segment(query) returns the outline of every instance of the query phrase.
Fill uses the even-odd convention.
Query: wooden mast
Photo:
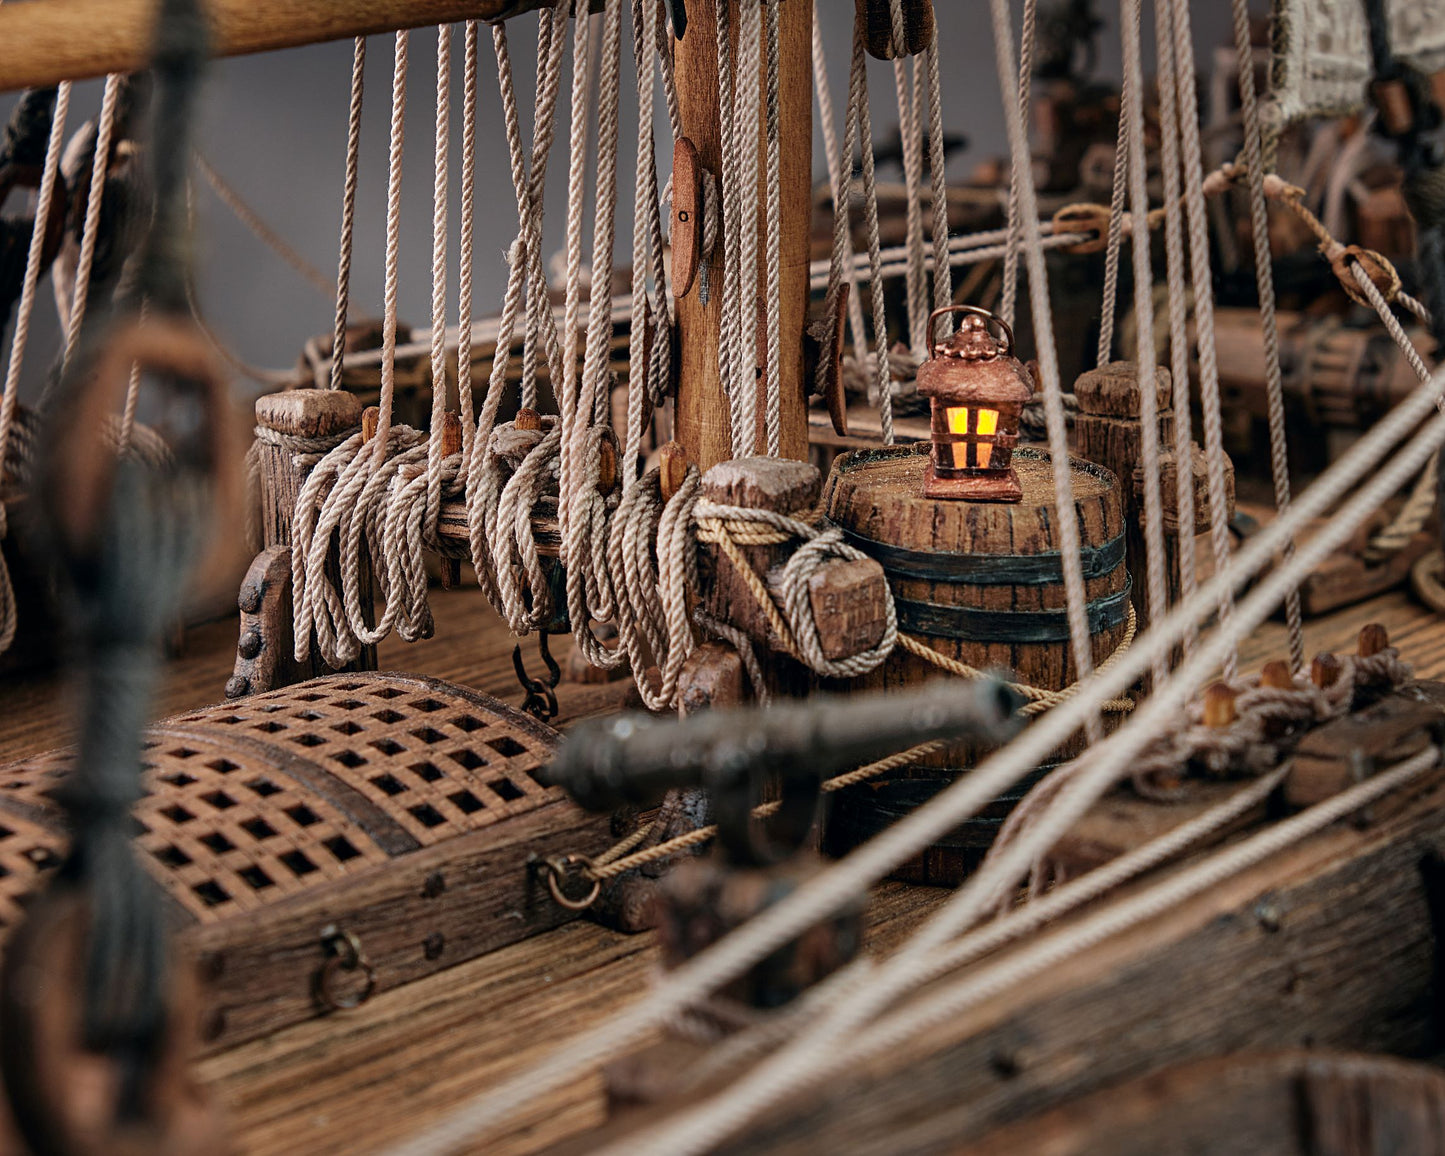
[[[804,459],[807,454],[806,384],[803,371],[803,335],[807,317],[812,176],[812,0],[788,0],[779,5],[781,205],[781,295],[780,452],[785,458]],[[676,398],[676,436],[690,459],[704,469],[732,456],[728,402],[717,371],[723,276],[723,247],[720,235],[707,264],[708,299],[705,304],[697,281],[677,302],[678,378]],[[683,131],[696,148],[700,165],[719,178],[722,170],[716,27],[718,0],[689,0],[686,33],[675,47],[677,88]],[[760,139],[758,213],[766,219],[766,141]],[[766,301],[766,258],[760,254],[757,299]],[[757,452],[766,451],[759,412]],[[732,17],[734,55],[738,19]],[[759,409],[765,405],[765,394],[759,387]],[[760,222],[759,247],[766,231]]]

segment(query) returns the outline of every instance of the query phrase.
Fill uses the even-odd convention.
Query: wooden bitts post
[[[813,0],[790,0],[779,6],[781,207],[780,404],[781,430],[781,456],[804,460],[808,450],[806,386],[803,371],[803,353],[809,290],[809,253],[812,212],[812,84],[811,29]],[[723,292],[723,247],[720,224],[718,241],[688,291],[677,299],[678,378],[675,414],[676,437],[692,460],[703,469],[732,456],[728,399],[718,375],[718,354]],[[683,131],[695,150],[697,163],[721,182],[722,161],[717,48],[718,3],[730,0],[688,0],[686,36],[675,42],[677,89]],[[758,212],[760,255],[757,287],[743,290],[748,299],[743,306],[744,325],[762,313],[768,271],[762,239],[766,234],[766,125],[759,135],[759,182],[755,197],[745,197],[748,210]],[[759,380],[756,452],[764,452],[763,421],[766,390]],[[734,6],[730,15],[735,53],[738,10]]]
[[[235,668],[225,688],[228,699],[269,690],[331,671],[313,644],[308,662],[295,662],[291,591],[291,541],[296,501],[312,467],[298,463],[296,452],[289,446],[258,438],[259,505],[262,549],[247,571],[238,598],[241,620]],[[300,389],[262,396],[256,403],[256,424],[287,439],[329,439],[361,425],[361,402],[347,390]],[[376,670],[376,647],[368,645],[348,670]],[[363,559],[360,578],[363,604],[370,606],[372,590],[369,564]]]
[[[1154,463],[1144,462],[1137,366],[1133,362],[1117,361],[1080,375],[1075,387],[1079,408],[1075,421],[1075,450],[1085,460],[1104,466],[1118,477],[1125,522],[1125,564],[1133,580],[1132,599],[1141,632],[1149,622],[1143,488],[1145,470],[1153,470],[1159,477],[1162,501],[1167,596],[1171,606],[1178,601],[1182,588],[1178,543],[1179,526],[1174,445],[1175,430],[1171,378],[1167,368],[1157,366],[1155,380],[1158,410],[1159,459]],[[1192,443],[1189,468],[1193,475],[1194,517],[1197,534],[1208,529],[1210,515],[1205,461],[1202,451]],[[1232,516],[1234,503],[1233,465],[1226,458],[1227,516]]]

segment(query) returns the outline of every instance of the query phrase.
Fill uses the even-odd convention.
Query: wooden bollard
[[[1390,646],[1388,632],[1382,624],[1376,623],[1369,623],[1360,629],[1357,639],[1357,656],[1363,658],[1372,657],[1381,653]]]
[[[1217,682],[1210,685],[1204,693],[1203,708],[1203,720],[1205,725],[1217,730],[1230,725],[1238,719],[1235,692],[1228,684]]]
[[[1311,665],[1310,677],[1313,684],[1320,689],[1327,689],[1337,682],[1343,670],[1343,665],[1338,657],[1332,653],[1326,652],[1315,657]]]
[[[887,583],[882,567],[872,560],[846,561],[839,559],[824,563],[809,580],[809,596],[824,656],[835,661],[878,645],[886,627]],[[807,517],[817,507],[822,481],[816,468],[804,462],[757,457],[721,462],[707,471],[702,480],[702,495],[715,503],[771,511],[793,517]],[[717,543],[703,543],[705,601],[710,614],[743,630],[751,638],[782,652],[784,642],[776,636],[745,575],[739,573]],[[738,545],[742,561],[761,577],[774,596],[783,566],[800,542],[783,538],[774,543]],[[766,531],[767,523],[751,523]]]
[[[1147,571],[1142,466],[1143,428],[1140,417],[1142,400],[1137,364],[1119,360],[1082,374],[1074,384],[1080,410],[1075,419],[1075,449],[1081,457],[1110,469],[1119,479],[1125,524],[1126,568],[1135,578],[1132,597],[1139,631],[1148,625],[1147,584],[1140,579]],[[1175,418],[1170,371],[1161,365],[1155,369],[1159,455],[1157,466],[1161,490],[1167,595],[1171,606],[1181,597],[1182,579],[1178,545],[1179,517],[1176,482],[1178,466],[1174,459]],[[1183,466],[1193,477],[1193,514],[1198,532],[1208,527],[1209,501],[1203,456],[1196,446],[1191,446],[1190,461]],[[1226,459],[1226,518],[1234,512],[1234,485],[1232,464]]]
[[[259,439],[256,451],[259,461],[262,547],[249,569],[238,596],[241,618],[236,660],[225,690],[228,699],[274,689],[302,679],[330,672],[313,645],[309,662],[299,665],[293,658],[290,575],[291,538],[296,502],[310,469],[297,464],[297,455],[285,445]],[[285,437],[307,439],[334,438],[367,422],[359,398],[345,390],[299,389],[262,396],[255,402],[256,424]],[[347,669],[371,670],[376,668],[375,647],[365,647],[356,663]],[[371,599],[371,573],[363,562],[359,585],[364,603]]]
[[[1265,664],[1261,670],[1260,681],[1260,686],[1277,689],[1294,689],[1295,683],[1288,663],[1282,660],[1274,660]]]

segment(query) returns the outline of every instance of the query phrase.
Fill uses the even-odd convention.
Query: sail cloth
[[[1338,116],[1363,110],[1372,71],[1365,7],[1359,0],[1273,0],[1273,53],[1271,83],[1279,121],[1284,124],[1309,116]],[[1391,48],[1401,60],[1428,75],[1445,69],[1445,0],[1386,0]]]

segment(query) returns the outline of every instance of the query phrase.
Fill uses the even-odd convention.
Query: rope
[[[432,299],[431,350],[432,403],[426,464],[425,525],[428,538],[434,543],[442,496],[443,446],[447,411],[446,354],[447,256],[450,126],[451,56],[451,28],[445,24],[437,26],[432,265],[431,276]],[[461,365],[458,361],[458,380],[460,393]]]
[[[1271,449],[1271,467],[1277,511],[1286,510],[1291,502],[1283,394],[1267,208],[1264,190],[1264,137],[1255,86],[1253,54],[1249,25],[1248,0],[1232,0],[1238,79],[1244,123],[1244,156],[1248,171],[1252,232],[1264,343],[1268,424]],[[1285,604],[1291,669],[1298,672],[1304,665],[1302,613],[1298,591],[1286,595]],[[1295,549],[1292,541],[1285,545],[1285,558]]]
[[[1032,154],[1026,139],[1025,153],[1011,155],[1011,175],[1007,207],[1008,237],[1004,259],[1002,291],[1000,301],[1000,314],[1010,327],[1014,324],[1018,281],[1018,265],[1019,247],[1023,240],[1022,224],[1020,219],[1019,166],[1032,165]],[[1018,99],[1021,118],[1026,127],[1032,118],[1031,86],[1036,38],[1037,0],[1024,0],[1018,71]]]
[[[1199,130],[1198,103],[1188,0],[1171,0],[1174,77],[1177,88],[1177,110],[1183,157],[1184,191],[1189,241],[1189,257],[1195,310],[1199,381],[1210,514],[1210,538],[1216,571],[1223,575],[1230,569],[1232,547],[1228,522],[1228,490],[1224,462],[1221,403],[1214,326],[1214,311],[1209,232],[1203,186],[1203,161]],[[1227,621],[1233,609],[1233,585],[1221,583],[1218,613],[1221,626]],[[1232,650],[1224,660],[1224,676],[1232,677],[1237,665],[1237,656]]]
[[[78,343],[89,298],[91,278],[100,225],[101,210],[104,199],[119,92],[125,79],[120,74],[109,74],[105,81],[100,112],[97,120],[90,181],[78,259],[74,276],[74,287],[66,327],[61,369],[62,376],[71,366]]]
[[[1179,87],[1173,63],[1172,12],[1166,0],[1155,0],[1156,49],[1159,61],[1160,149],[1165,215],[1165,238],[1170,336],[1171,374],[1173,387],[1174,453],[1176,476],[1177,563],[1182,599],[1190,599],[1197,585],[1192,416],[1188,330],[1188,295],[1179,150]],[[1191,653],[1196,635],[1193,629],[1184,635],[1183,654]]]
[[[292,268],[327,300],[331,300],[333,289],[331,281],[267,223],[218,172],[204,155],[197,150],[192,153],[194,164],[216,196],[251,233]]]
[[[0,404],[0,484],[8,460],[12,430],[15,425],[19,395],[19,376],[25,353],[41,268],[44,263],[44,242],[55,192],[71,91],[70,82],[62,82],[57,88],[36,204],[23,281]],[[0,653],[6,651],[13,642],[17,627],[16,604],[8,564],[0,556]],[[8,530],[8,518],[0,521],[0,543]]]
[[[363,105],[366,38],[358,35],[354,43],[349,110],[340,241],[338,248],[338,267],[335,291],[335,319],[331,357],[329,389],[341,389],[342,383],[354,239],[355,207],[359,176],[359,154]]]
[[[1101,367],[1112,360],[1114,331],[1116,326],[1118,281],[1128,185],[1128,158],[1131,136],[1131,122],[1134,116],[1133,104],[1137,97],[1126,74],[1121,90],[1121,100],[1115,150],[1107,233],[1104,277],[1097,359],[1097,365]]]
[[[464,83],[461,188],[461,216],[459,238],[458,325],[457,347],[458,399],[462,432],[462,454],[457,484],[465,487],[469,478],[477,433],[475,422],[472,370],[473,291],[476,160],[479,54],[479,21],[468,20],[464,32]]]
[[[906,303],[910,346],[918,357],[926,357],[925,326],[929,311],[926,277],[924,269],[924,243],[921,198],[921,111],[918,101],[918,82],[922,76],[915,59],[913,70],[914,80],[909,79],[909,58],[898,54],[893,61],[894,87],[898,105],[900,148],[905,185],[905,231],[907,256],[906,281]]]
[[[1140,401],[1140,460],[1145,463],[1160,462],[1158,401],[1151,254],[1147,234],[1132,244],[1137,345],[1135,360]],[[1141,39],[1142,10],[1140,0],[1121,0],[1120,19],[1123,45],[1125,98],[1131,106],[1127,155],[1130,202],[1136,220],[1148,215],[1147,169],[1142,102],[1144,88]],[[1147,591],[1150,619],[1166,613],[1168,605],[1162,499],[1159,470],[1147,467],[1143,472]],[[1162,682],[1168,675],[1168,655],[1159,655],[1152,670],[1154,683]],[[1192,458],[1176,461],[1176,470],[1183,479]]]
[[[766,283],[765,443],[768,456],[776,457],[780,455],[781,291],[781,244],[782,236],[781,203],[779,12],[779,0],[766,0]]]

